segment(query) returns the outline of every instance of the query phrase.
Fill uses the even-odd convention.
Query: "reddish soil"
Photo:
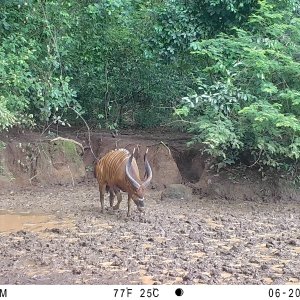
[[[149,134],[139,135],[121,135],[114,137],[107,133],[92,134],[91,146],[97,158],[116,146],[131,149],[136,145],[140,144],[140,156],[138,162],[142,171],[142,155],[148,145],[149,159],[153,168],[154,178],[146,200],[146,213],[142,216],[135,208],[130,218],[126,217],[127,204],[124,197],[120,211],[111,211],[108,207],[104,214],[100,213],[99,193],[96,181],[93,176],[93,166],[95,158],[90,149],[86,133],[63,133],[64,138],[71,138],[83,144],[84,153],[78,152],[83,168],[76,168],[77,160],[73,161],[59,146],[50,146],[49,137],[41,139],[36,133],[0,137],[10,148],[2,153],[1,159],[3,166],[0,211],[0,284],[213,284],[300,284],[300,234],[298,229],[300,225],[299,193],[293,189],[283,189],[279,181],[261,182],[252,174],[229,173],[217,174],[208,170],[208,162],[197,149],[191,150],[185,148],[185,136],[165,134],[153,137]],[[168,184],[183,182],[195,191],[192,197],[173,199],[161,198],[161,193]],[[33,144],[36,151],[43,142],[46,155],[42,157],[38,151],[31,156],[39,159],[35,165],[32,159],[27,165],[24,159],[29,154],[16,146],[20,143]],[[12,178],[5,183],[6,178],[8,173]],[[49,164],[43,164],[48,158]],[[17,161],[24,161],[23,166]]]

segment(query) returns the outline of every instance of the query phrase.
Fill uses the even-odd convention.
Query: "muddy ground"
[[[271,173],[268,180],[262,180],[256,170],[228,170],[223,173],[215,173],[211,167],[210,159],[202,154],[201,148],[187,149],[186,144],[188,137],[179,133],[138,133],[125,132],[116,136],[103,132],[93,133],[89,139],[87,132],[73,131],[59,133],[63,138],[72,140],[57,140],[55,135],[43,136],[39,133],[28,132],[0,135],[0,284],[289,284],[300,284],[300,191],[280,182],[280,176]],[[136,156],[139,167],[143,171],[143,152],[149,147],[149,161],[153,170],[153,176],[146,204],[146,215],[141,215],[135,208],[131,217],[127,218],[127,199],[123,200],[119,211],[106,210],[105,214],[100,213],[99,193],[93,170],[96,159],[115,147],[131,150],[138,145],[140,150]],[[173,183],[186,185],[190,192],[174,199],[169,199],[167,191]]]
[[[143,216],[134,208],[131,218],[126,218],[127,200],[123,200],[119,211],[112,212],[108,209],[105,214],[101,214],[97,187],[95,180],[88,183],[82,183],[74,186],[34,187],[28,189],[5,191],[0,194],[0,254],[0,284],[199,284],[300,284],[300,203],[293,200],[274,201],[273,198],[255,201],[195,196],[188,200],[160,200],[160,191],[150,189],[146,205],[146,214]]]

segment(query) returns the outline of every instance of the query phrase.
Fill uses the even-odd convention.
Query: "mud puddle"
[[[17,213],[13,211],[4,210],[0,210],[0,234],[16,232],[21,231],[19,230],[34,232],[45,231],[43,230],[64,227],[72,227],[72,220],[57,220],[55,216],[51,215],[34,214],[29,212],[19,212]]]
[[[127,202],[123,200],[119,211],[100,213],[98,186],[92,184],[74,188],[64,187],[37,191],[33,194],[31,191],[0,196],[0,234],[1,238],[0,249],[0,284],[197,284],[299,284],[300,276],[300,237],[299,233],[300,219],[300,207],[298,202],[278,203],[270,201],[266,203],[243,201],[232,202],[221,199],[204,198],[178,202],[172,201],[160,203],[160,193],[149,191],[147,199],[147,212],[143,217],[133,208],[131,217],[127,218]],[[108,208],[108,198],[104,204]]]

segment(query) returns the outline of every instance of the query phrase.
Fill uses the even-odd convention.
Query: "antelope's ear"
[[[134,153],[133,151],[135,159],[138,159],[140,156],[140,146],[138,143],[134,149]]]
[[[134,148],[132,154],[131,154],[129,159],[128,164],[131,165],[135,152],[136,148]]]
[[[144,156],[145,170],[145,182],[144,180],[143,185],[145,188],[149,185],[152,178],[152,170],[147,158],[148,148],[147,149]]]
[[[146,161],[149,148],[147,148],[145,153],[144,156],[144,163]]]

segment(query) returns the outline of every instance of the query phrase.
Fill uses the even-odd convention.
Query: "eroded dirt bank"
[[[255,170],[229,170],[219,173],[212,172],[209,160],[196,148],[186,149],[187,137],[180,134],[125,133],[114,136],[108,133],[94,133],[89,142],[87,132],[63,132],[63,139],[32,133],[0,136],[0,284],[172,284],[176,283],[191,284],[261,284],[300,283],[300,191],[283,184],[275,174],[262,182]],[[147,198],[145,217],[134,211],[132,217],[126,218],[127,202],[123,200],[120,211],[100,213],[99,192],[92,170],[96,159],[115,147],[131,149],[138,146],[139,150],[136,157],[141,173],[143,169],[143,152],[149,147],[149,160],[153,170],[153,178]],[[175,199],[169,199],[167,191],[172,183],[183,183],[188,191]],[[171,191],[175,196],[180,192],[176,187]]]
[[[0,220],[10,220],[10,227],[1,226],[0,241],[0,284],[7,284],[170,284],[174,283],[193,284],[197,283],[222,284],[271,284],[300,283],[300,218],[299,202],[293,201],[261,201],[231,200],[194,197],[189,200],[160,200],[160,192],[151,190],[147,202],[147,213],[143,218],[135,209],[131,218],[126,218],[126,200],[122,202],[120,211],[100,214],[97,185],[93,182],[89,184],[80,184],[74,187],[35,188],[25,191],[1,193],[0,198]]]

